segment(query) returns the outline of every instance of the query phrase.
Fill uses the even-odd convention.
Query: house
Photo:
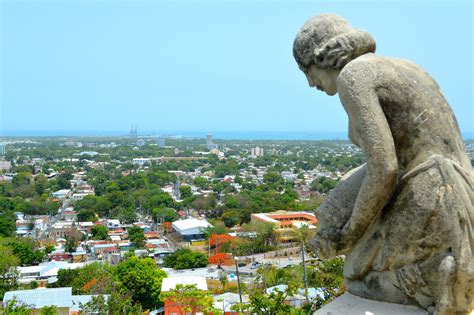
[[[222,294],[213,296],[214,304],[214,308],[221,310],[223,315],[238,315],[243,313],[241,312],[237,312],[233,310],[232,309],[233,306],[239,304],[240,302],[240,298],[239,294],[228,292]],[[249,299],[247,295],[242,295],[242,303],[248,303]]]
[[[107,221],[106,219],[107,226],[109,230],[112,229],[117,229],[123,227],[118,219],[108,219]]]
[[[3,305],[5,305],[12,299],[19,301],[31,306],[33,310],[33,315],[41,314],[41,308],[48,306],[55,306],[57,309],[55,314],[62,315],[79,314],[81,304],[87,304],[95,295],[72,295],[72,287],[64,287],[62,288],[39,288],[32,290],[27,290],[9,291],[4,294]],[[103,296],[107,299],[107,295]]]
[[[293,295],[287,296],[285,300],[285,304],[298,308],[303,307],[306,302],[306,296],[305,289],[300,289]],[[324,301],[326,299],[324,291],[322,288],[308,288],[308,300],[315,302],[318,298]],[[282,284],[266,289],[266,293],[269,294],[276,291],[285,292],[287,289],[287,285]]]
[[[186,285],[195,285],[197,289],[204,291],[208,290],[207,282],[205,277],[198,277],[189,276],[185,277],[171,277],[163,278],[161,292],[167,292],[171,291],[176,288],[177,284]],[[169,300],[164,300],[164,311],[165,309],[164,315],[186,314],[186,313],[182,306],[180,306]]]
[[[63,189],[53,192],[52,195],[53,197],[60,200],[61,201],[63,201],[71,196],[71,190],[67,189]]]
[[[55,223],[54,223],[51,229],[50,235],[52,235],[56,238],[65,238],[73,229],[73,222],[71,221],[59,221]]]
[[[86,252],[84,251],[79,251],[71,253],[72,257],[72,261],[73,263],[86,262],[88,257]]]
[[[85,196],[90,195],[94,195],[94,192],[88,192],[84,193],[75,193],[72,195],[72,199],[74,202],[82,200]]]
[[[113,254],[120,253],[120,248],[115,244],[109,243],[105,243],[107,244],[97,244],[93,246],[91,251],[94,256],[98,259],[101,259],[110,254]]]
[[[66,221],[75,221],[77,217],[77,212],[73,210],[75,209],[72,207],[68,207],[63,211],[62,211],[61,215],[61,219],[65,220]]]
[[[192,218],[190,219],[180,220],[172,223],[173,230],[177,233],[184,239],[188,241],[200,239],[204,238],[204,232],[207,228],[213,226],[205,220],[201,219],[196,219]]]
[[[34,290],[27,290],[9,291],[5,293],[3,301],[5,306],[10,300],[15,299],[29,305],[33,310],[33,314],[40,314],[40,308],[47,306],[57,306],[57,315],[69,315],[69,309],[72,304],[72,290],[71,286],[66,288],[51,288],[47,289],[43,288],[39,288]]]
[[[48,218],[47,216],[37,216],[25,218],[26,217],[21,216],[21,218],[16,220],[16,234],[19,236],[29,236],[36,237],[43,232],[47,228]]]
[[[52,252],[49,257],[49,260],[52,261],[70,261],[72,256],[71,255],[70,253],[62,252]]]
[[[50,283],[54,283],[57,279],[54,278],[57,276],[59,270],[64,269],[74,269],[82,267],[86,264],[84,263],[70,263],[63,261],[50,261],[52,262],[41,263],[37,266],[18,267],[19,277],[19,284],[27,284],[33,281],[44,281]]]
[[[90,221],[86,221],[84,222],[79,222],[77,223],[79,230],[88,234],[93,226],[94,226],[94,223]]]

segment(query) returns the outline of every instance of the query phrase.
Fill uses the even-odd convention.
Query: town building
[[[6,145],[4,143],[0,143],[0,155],[2,155],[2,156],[6,154]]]
[[[258,147],[252,148],[251,147],[250,157],[253,158],[260,157],[264,155],[264,151],[263,148],[261,148],[257,146]]]
[[[222,294],[213,296],[214,304],[214,308],[219,309],[223,315],[232,315],[247,314],[251,314],[246,312],[244,313],[233,310],[232,307],[240,303],[240,296],[236,293],[227,292]],[[242,303],[244,304],[249,303],[249,299],[247,295],[242,295]]]
[[[82,193],[76,193],[72,194],[72,199],[74,202],[82,200],[85,196],[90,195],[94,195],[94,192],[92,191],[88,192]]]
[[[59,221],[55,223],[54,223],[51,228],[50,235],[52,235],[56,238],[65,238],[73,229],[73,222],[71,221]]]
[[[147,158],[135,158],[133,159],[132,160],[132,164],[142,166],[146,164],[150,164],[151,163],[151,159]]]
[[[94,295],[72,295],[72,287],[64,287],[62,288],[39,288],[32,290],[25,290],[9,291],[5,293],[3,300],[3,305],[6,305],[9,301],[14,299],[29,305],[33,308],[33,315],[41,314],[41,308],[48,306],[56,306],[56,315],[62,315],[79,314],[81,304],[83,305],[91,301]],[[107,299],[108,295],[103,296]]]
[[[70,197],[72,193],[70,189],[61,189],[63,190],[59,190],[52,193],[53,198],[55,198],[61,201],[63,201]]]
[[[206,146],[208,150],[211,150],[218,149],[218,145],[213,143],[213,138],[212,134],[207,134],[206,137]]]
[[[157,145],[160,149],[161,148],[165,147],[165,138],[161,137],[158,137],[157,140]]]
[[[172,225],[173,230],[180,235],[183,239],[188,241],[201,239],[204,238],[204,234],[205,228],[213,226],[203,219],[199,219],[191,218],[189,219],[181,220],[173,222]]]
[[[275,225],[275,232],[280,243],[291,243],[296,241],[296,236],[294,233],[294,229],[301,228],[302,226],[306,226],[310,229],[315,229],[318,221],[314,214],[309,212],[299,211],[295,212],[285,211],[279,211],[268,213],[257,213],[251,214],[251,221],[255,222],[256,221],[271,223]]]
[[[70,263],[67,261],[51,261],[49,262],[41,263],[36,266],[32,266],[18,267],[19,278],[18,282],[21,284],[27,284],[33,281],[49,283],[53,283],[58,280],[56,278],[59,270],[64,269],[74,269],[83,267],[86,263]],[[67,257],[70,257],[69,253]]]

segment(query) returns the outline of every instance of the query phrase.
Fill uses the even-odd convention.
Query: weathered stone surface
[[[375,42],[367,32],[354,29],[343,18],[330,14],[323,14],[310,19],[299,32],[294,42],[294,56],[310,85],[333,95],[337,93],[349,117],[349,139],[364,151],[367,159],[366,165],[350,173],[340,182],[317,212],[321,227],[313,243],[322,257],[346,254],[344,275],[349,292],[360,297],[380,301],[418,306],[440,314],[468,313],[474,309],[474,206],[474,179],[472,167],[467,157],[454,114],[435,81],[420,67],[409,61],[375,55]]]
[[[360,315],[428,315],[428,312],[418,307],[375,301],[362,298],[353,295],[349,293],[346,293],[334,301],[315,312],[314,315],[337,315],[341,314]]]

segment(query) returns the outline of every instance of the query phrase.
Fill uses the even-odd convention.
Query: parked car
[[[255,269],[262,265],[260,262],[254,262],[252,263],[250,268],[253,269]]]

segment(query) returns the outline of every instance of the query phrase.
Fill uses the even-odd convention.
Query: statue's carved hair
[[[346,21],[337,15],[329,14],[322,14],[311,19],[306,23],[298,33],[294,42],[293,51],[296,60],[300,66],[307,68],[314,64],[320,68],[327,69],[341,69],[352,60],[366,53],[375,52],[376,45],[374,40],[370,34],[364,31],[355,29]]]

